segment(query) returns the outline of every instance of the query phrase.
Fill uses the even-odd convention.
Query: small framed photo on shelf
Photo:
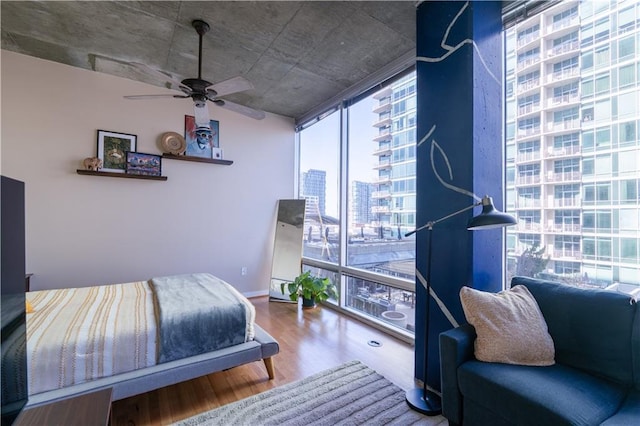
[[[215,158],[214,153],[214,148],[219,148],[219,122],[215,120],[210,120],[210,130],[196,128],[194,116],[185,115],[185,134],[186,148],[185,155],[190,156],[201,157],[210,159]]]
[[[126,173],[134,175],[157,176],[161,176],[161,163],[162,157],[158,155],[128,151],[126,153]]]
[[[108,172],[125,173],[126,167],[126,151],[136,152],[136,148],[137,136],[131,134],[121,133],[103,130],[97,130],[97,157],[102,160],[103,166],[102,171]]]

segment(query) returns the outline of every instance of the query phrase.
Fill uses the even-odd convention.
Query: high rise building
[[[350,215],[351,213],[350,223],[356,226],[368,225],[373,219],[372,206],[373,208],[373,200],[372,195],[375,190],[375,185],[368,182],[354,181],[352,182],[351,195],[352,199],[350,204],[351,208]]]
[[[510,274],[543,274],[575,283],[602,286],[625,286],[624,291],[640,286],[640,98],[640,6],[637,0],[621,1],[563,1],[505,30],[506,65],[505,88],[506,114],[507,210],[518,218],[518,225],[507,230],[508,269]]]
[[[377,188],[372,194],[374,219],[377,225],[394,229],[411,229],[415,227],[416,196],[416,74],[413,72],[374,94],[373,98],[378,101],[373,110],[378,115],[377,120],[373,125],[378,129],[378,134],[373,141],[376,145],[373,155],[379,159],[375,167],[378,173],[376,182]]]
[[[320,215],[324,216],[326,207],[326,171],[322,170],[311,169],[302,173],[302,189],[301,196],[302,198],[315,197]]]

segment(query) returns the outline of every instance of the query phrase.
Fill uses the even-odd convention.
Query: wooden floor
[[[165,425],[302,378],[351,360],[360,360],[405,390],[413,386],[414,363],[412,346],[383,333],[356,320],[325,307],[321,307],[311,310],[303,310],[291,303],[269,302],[267,297],[251,298],[256,308],[256,322],[279,342],[281,352],[274,357],[276,378],[269,381],[263,362],[256,362],[115,402],[112,407],[112,425]],[[367,344],[371,339],[383,344],[379,348]]]

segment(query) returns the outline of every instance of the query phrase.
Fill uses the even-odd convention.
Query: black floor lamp
[[[470,220],[467,227],[468,230],[475,230],[497,228],[517,224],[516,219],[510,215],[496,210],[493,204],[492,198],[488,196],[484,196],[480,201],[436,220],[427,222],[426,224],[412,231],[405,234],[405,238],[424,229],[428,230],[428,250],[426,280],[426,290],[427,296],[425,330],[424,342],[423,387],[411,389],[406,392],[406,400],[408,405],[413,409],[424,414],[431,416],[441,414],[441,398],[436,394],[427,390],[427,374],[428,352],[430,307],[431,260],[432,258],[432,230],[434,225],[480,205],[483,207],[481,213]]]

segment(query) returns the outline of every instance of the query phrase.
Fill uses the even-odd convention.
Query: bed
[[[270,379],[274,377],[273,356],[279,352],[278,343],[255,323],[255,309],[251,302],[226,282],[210,274],[189,274],[154,278],[144,281],[90,287],[37,291],[26,293],[33,312],[27,314],[27,360],[29,407],[105,388],[112,388],[113,401],[250,362],[263,360]]]

